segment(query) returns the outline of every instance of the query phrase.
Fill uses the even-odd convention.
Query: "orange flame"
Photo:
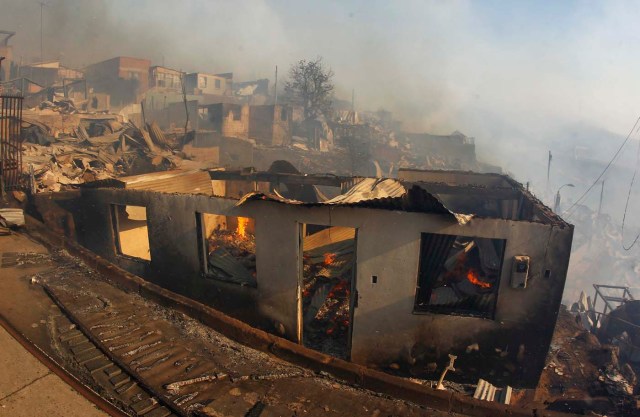
[[[492,284],[479,280],[479,276],[477,271],[473,269],[469,269],[467,272],[467,277],[468,281],[475,285],[479,286],[482,288],[489,288],[493,285]]]
[[[244,217],[238,217],[238,224],[236,232],[237,235],[242,238],[246,238],[247,236],[247,228],[249,221],[249,219]]]
[[[325,253],[324,256],[324,265],[327,266],[328,266],[334,263],[337,257],[337,254],[335,253]]]

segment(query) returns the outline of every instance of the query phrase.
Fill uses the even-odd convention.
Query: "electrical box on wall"
[[[511,288],[527,288],[528,275],[530,264],[530,256],[514,256],[513,260],[511,278]]]

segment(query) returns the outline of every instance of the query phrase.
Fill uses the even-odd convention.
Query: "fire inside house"
[[[449,353],[457,356],[458,380],[472,383],[493,370],[493,382],[518,387],[534,387],[538,383],[550,343],[566,277],[573,228],[540,203],[520,185],[506,176],[457,172],[408,170],[400,172],[399,180],[212,170],[153,174],[92,183],[78,192],[56,194],[57,206],[77,208],[64,217],[72,216],[75,227],[72,237],[92,251],[119,266],[171,290],[192,297],[251,324],[337,358],[384,367],[395,364],[410,372],[435,379],[437,372],[427,372],[428,364],[442,361]],[[109,212],[134,205],[145,208],[146,220],[136,230],[149,241],[149,251],[141,255],[124,251],[126,234],[134,231],[131,224],[114,223]],[[283,197],[277,189],[295,190],[301,183],[312,188],[313,202]],[[336,196],[318,201],[319,187]],[[484,203],[481,210],[468,210],[480,198]],[[237,198],[237,189],[252,190]]]
[[[618,122],[634,117],[631,97],[635,83],[636,12],[628,7],[580,3],[527,6],[520,4],[417,2],[399,5],[376,2],[256,2],[16,1],[0,1],[0,416],[266,417],[385,416],[563,417],[576,414],[615,417],[640,416],[640,302],[638,298],[640,223],[634,214],[640,154],[627,148],[638,140],[640,118],[630,132]]]

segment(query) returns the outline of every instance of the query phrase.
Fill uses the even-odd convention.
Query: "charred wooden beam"
[[[253,181],[279,183],[309,185],[320,185],[340,187],[343,182],[350,178],[344,177],[329,175],[311,175],[289,174],[277,174],[265,172],[242,173],[238,171],[208,171],[212,180],[222,180]]]

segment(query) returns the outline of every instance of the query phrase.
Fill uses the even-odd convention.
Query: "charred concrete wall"
[[[111,59],[90,65],[83,70],[89,86],[96,92],[107,93],[111,94],[111,103],[116,106],[122,106],[138,101],[138,96],[145,92],[148,88],[149,82],[148,78],[149,74],[150,60],[126,57],[116,57]]]
[[[170,103],[165,109],[152,112],[149,120],[156,120],[162,129],[168,130],[184,128],[188,118],[188,130],[197,130],[199,121],[198,112],[198,101],[192,100],[186,103],[182,102],[178,102]]]
[[[221,74],[217,75],[201,73],[190,73],[185,76],[185,87],[188,94],[194,94],[231,95],[233,82],[232,79],[232,74]]]
[[[181,92],[182,85],[181,80],[183,73],[180,71],[165,67],[159,66],[154,66],[149,69],[149,88],[158,88],[173,91]]]
[[[249,105],[240,105],[225,103],[218,104],[203,106],[201,113],[201,119],[199,123],[199,128],[205,130],[209,130],[224,136],[248,139],[249,133]]]
[[[461,134],[455,133],[448,136],[435,135],[424,133],[407,133],[405,135],[411,146],[414,153],[420,155],[434,155],[447,156],[450,165],[453,166],[469,164],[476,164],[475,144],[473,138],[468,138]]]
[[[267,146],[281,146],[290,144],[292,136],[291,123],[291,113],[289,108],[281,105],[265,105],[261,106],[251,106],[249,116],[249,137],[256,140],[256,143]]]
[[[197,131],[194,140],[187,144],[183,149],[186,154],[196,160],[214,164],[211,166],[230,168],[242,168],[254,165],[254,148],[252,143],[246,140],[233,137],[225,137],[218,133],[213,132]],[[213,157],[217,159],[210,159]]]
[[[300,223],[352,227],[357,229],[356,277],[357,301],[353,319],[351,357],[354,362],[384,366],[394,362],[407,369],[425,369],[435,362],[441,368],[449,353],[459,356],[456,367],[461,370],[460,376],[474,382],[479,377],[520,387],[532,387],[537,384],[551,339],[564,286],[573,232],[572,226],[478,218],[462,226],[447,216],[353,207],[304,207],[265,201],[251,201],[238,207],[235,200],[203,196],[168,194],[131,190],[103,189],[84,189],[77,203],[82,206],[74,218],[80,242],[89,249],[124,268],[169,289],[207,303],[237,317],[272,329],[274,324],[281,323],[288,338],[295,340],[297,336],[297,299],[300,268]],[[467,316],[417,312],[414,305],[420,258],[421,233],[431,233],[504,239],[506,243],[494,317],[490,319]],[[249,217],[255,220],[257,287],[246,287],[203,278],[197,228],[196,212]],[[116,254],[110,208],[112,204],[145,206],[147,213],[151,262],[136,260]],[[521,289],[510,288],[510,277],[515,255],[530,255],[531,261],[528,287]]]

